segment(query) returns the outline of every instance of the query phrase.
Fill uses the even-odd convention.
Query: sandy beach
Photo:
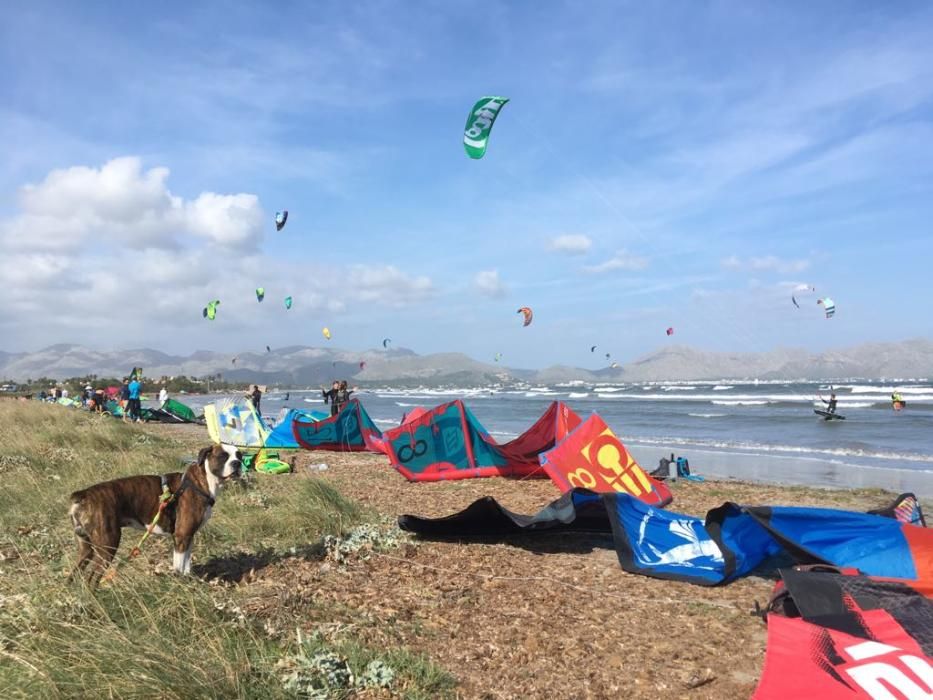
[[[756,575],[719,588],[709,588],[630,575],[620,569],[609,538],[551,535],[502,543],[413,542],[393,551],[339,567],[293,558],[251,571],[224,570],[222,560],[207,565],[213,574],[244,582],[245,608],[276,625],[347,625],[370,645],[402,645],[428,655],[457,676],[459,696],[490,698],[604,698],[622,693],[631,698],[738,698],[750,696],[760,675],[767,628],[753,613],[756,601],[766,603],[775,580]],[[548,480],[483,479],[419,484],[407,483],[381,455],[298,452],[295,475],[258,476],[260,487],[265,480],[322,479],[390,521],[405,513],[440,517],[460,510],[478,498],[491,495],[513,511],[533,514],[560,494]],[[748,504],[833,506],[861,510],[887,503],[893,495],[876,490],[824,490],[731,481],[709,481],[699,484],[679,480],[672,486],[676,498],[668,509],[700,515],[726,501]],[[198,445],[202,437],[197,428],[165,426],[153,428]],[[310,471],[310,464],[327,463],[327,471]]]
[[[282,687],[280,661],[294,654],[299,635],[349,658],[391,658],[400,670],[394,686],[355,692],[358,697],[565,698],[749,698],[761,674],[767,627],[752,611],[772,593],[775,571],[765,571],[713,589],[624,573],[608,536],[547,534],[498,542],[427,541],[407,536],[395,526],[399,515],[443,516],[461,510],[480,497],[491,496],[513,511],[532,514],[560,495],[551,481],[495,478],[413,484],[400,477],[382,455],[296,451],[293,474],[252,474],[245,484],[229,486],[195,547],[193,578],[167,576],[169,543],[152,540],[139,560],[119,563],[119,574],[96,595],[63,585],[74,558],[73,536],[66,519],[67,493],[91,480],[174,469],[208,443],[205,428],[194,425],[129,425],[56,406],[1,402],[0,426],[10,438],[0,449],[8,489],[0,497],[0,624],[8,655],[38,670],[11,663],[0,670],[0,687],[7,697],[70,695],[89,684],[122,696],[126,691],[124,665],[142,663],[142,658],[124,658],[127,649],[154,639],[171,651],[167,635],[183,637],[176,627],[148,629],[133,617],[126,628],[107,609],[89,617],[89,601],[109,601],[125,612],[143,590],[150,605],[175,607],[178,594],[205,606],[187,631],[195,636],[225,634],[226,644],[247,645],[227,669],[180,666],[182,679],[197,677],[224,697],[293,697]],[[728,500],[747,505],[815,505],[861,510],[888,504],[895,495],[878,490],[833,490],[735,481],[677,482],[670,510],[699,516]],[[387,546],[369,546],[335,557],[322,544],[327,532],[352,536],[355,522],[375,532]],[[88,649],[89,639],[105,639],[118,629],[129,638],[118,647],[121,661],[111,666],[104,651]],[[187,697],[164,680],[153,680],[153,697]],[[63,621],[48,600],[71,612]],[[78,670],[89,663],[96,669],[88,675]]]

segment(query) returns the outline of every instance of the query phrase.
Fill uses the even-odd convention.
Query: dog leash
[[[215,498],[187,478],[187,473],[184,473],[178,488],[173,494],[169,489],[167,480],[165,475],[161,475],[162,492],[159,499],[159,505],[151,523],[147,527],[139,542],[131,551],[128,558],[133,559],[141,553],[141,547],[154,529],[163,511],[177,499],[186,489],[190,489],[206,501],[209,507],[213,507],[216,502]]]
[[[141,552],[141,548],[156,526],[157,522],[165,508],[174,500],[177,494],[181,492],[181,487],[176,493],[172,493],[169,489],[165,475],[161,475],[162,492],[159,499],[159,505],[153,518],[137,545],[132,549],[129,555],[129,560],[137,557]]]

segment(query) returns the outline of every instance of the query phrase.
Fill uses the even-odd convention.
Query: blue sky
[[[320,327],[330,326],[335,347],[373,348],[386,336],[421,353],[457,350],[488,361],[498,351],[509,366],[598,365],[592,343],[624,362],[675,341],[710,350],[749,351],[793,345],[818,350],[868,341],[933,336],[933,235],[933,9],[926,3],[880,3],[323,2],[297,3],[7,3],[0,12],[0,234],[7,301],[0,309],[0,350],[33,350],[58,341],[103,348],[149,346],[173,352],[256,350],[268,345],[321,344]],[[508,95],[482,161],[467,159],[461,141],[467,110],[482,95]],[[789,301],[792,288],[806,282],[818,290],[798,311]],[[827,322],[814,300],[824,294],[836,300],[837,315]],[[203,321],[199,311],[213,297],[222,301],[216,322]],[[527,304],[535,309],[534,325],[523,329],[515,310]],[[287,228],[276,234],[272,215],[283,207],[291,212]],[[257,284],[268,290],[261,306],[252,295]],[[288,294],[296,303],[286,314],[280,300]]]

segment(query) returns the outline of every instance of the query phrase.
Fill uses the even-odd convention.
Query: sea
[[[926,379],[901,379],[876,382],[855,380],[832,383],[805,381],[705,381],[592,384],[577,382],[559,384],[480,387],[465,389],[367,389],[356,394],[378,426],[387,429],[398,424],[403,415],[416,406],[431,407],[460,397],[498,442],[508,441],[528,428],[555,399],[567,402],[582,417],[596,411],[623,441],[641,466],[652,470],[663,456],[687,456],[692,472],[716,478],[843,488],[875,487],[933,497],[933,382]],[[275,416],[284,407],[325,410],[319,390],[289,390],[272,391],[263,396],[262,405],[266,416]],[[826,422],[814,413],[834,388],[838,402],[837,413],[846,419]],[[219,396],[187,396],[176,397],[196,409]],[[907,406],[899,412],[892,410],[890,395],[895,389],[903,396]]]

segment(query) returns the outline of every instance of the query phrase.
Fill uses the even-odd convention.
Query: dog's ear
[[[203,466],[208,456],[213,450],[215,446],[209,446],[201,449],[198,455],[197,462],[198,466]]]

